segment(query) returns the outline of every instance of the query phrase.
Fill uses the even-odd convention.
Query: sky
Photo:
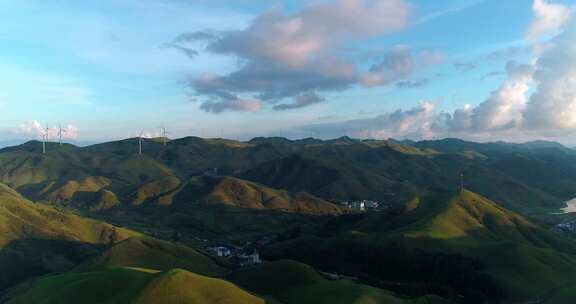
[[[243,140],[258,136],[270,136],[332,138],[343,136],[362,138],[431,139],[454,137],[478,141],[509,141],[552,140],[572,145],[576,144],[576,25],[574,0],[337,0],[289,1],[251,0],[5,0],[0,2],[0,142],[59,137],[79,143],[99,142],[138,136],[159,136],[163,126],[172,138],[185,136],[220,137]]]

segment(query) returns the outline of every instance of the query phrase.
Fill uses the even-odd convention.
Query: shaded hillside
[[[448,302],[438,297],[428,296],[413,300],[399,298],[392,293],[388,291],[371,287],[346,280],[329,281],[308,265],[292,261],[284,260],[264,264],[251,268],[239,270],[230,274],[230,279],[238,285],[254,292],[272,297],[286,304],[304,304],[327,303],[342,304],[355,303],[359,304],[382,303],[414,304],[419,303],[439,304]]]
[[[177,268],[184,269],[199,274],[212,277],[222,277],[226,271],[225,268],[210,257],[192,248],[183,245],[151,238],[135,237],[121,242],[108,249],[95,258],[75,268],[77,272],[95,271],[110,268],[126,267],[133,268],[143,268],[164,271]]]
[[[357,275],[374,285],[395,290],[412,296],[432,292],[452,300],[462,299],[461,303],[482,303],[486,301],[500,299],[523,301],[545,296],[576,279],[576,245],[571,241],[553,233],[517,214],[507,210],[472,192],[465,191],[454,196],[430,198],[412,202],[403,212],[392,214],[374,214],[345,216],[332,221],[314,234],[294,239],[273,246],[266,252],[269,258],[293,258],[331,270]]]
[[[241,289],[232,283],[222,280],[207,277],[180,269],[174,269],[160,272],[152,269],[136,268],[110,268],[102,270],[86,272],[74,272],[44,277],[21,285],[11,291],[5,298],[6,303],[14,304],[25,303],[119,303],[196,303],[200,304],[227,303],[337,303],[356,303],[361,304],[384,303],[414,304],[434,303],[439,304],[448,302],[438,297],[428,296],[413,300],[399,298],[390,292],[345,280],[329,281],[321,276],[309,266],[291,261],[279,261],[236,271],[230,276],[231,280],[245,289]]]
[[[332,214],[340,214],[346,211],[344,207],[303,192],[291,193],[287,191],[275,189],[237,178],[229,177],[196,176],[184,182],[174,176],[169,176],[143,184],[138,187],[128,187],[117,190],[118,194],[112,191],[111,181],[107,178],[90,176],[78,181],[73,180],[62,183],[51,182],[40,186],[30,187],[22,187],[21,191],[41,202],[69,205],[79,208],[94,211],[110,210],[116,208],[132,208],[158,206],[180,210],[195,205],[224,205],[232,207],[262,210],[273,210],[317,215]]]
[[[79,263],[99,253],[103,245],[118,241],[138,234],[100,222],[61,212],[51,207],[35,204],[24,199],[12,189],[0,184],[0,270],[0,290],[20,282],[30,277],[57,271],[67,270]]]
[[[13,190],[4,185],[0,184],[0,247],[5,245],[14,240],[26,238],[49,239],[56,239],[72,241],[77,241],[89,243],[108,243],[112,233],[117,241],[135,233],[119,228],[117,229],[110,225],[100,222],[61,212],[52,207],[35,204],[23,198]]]
[[[571,159],[575,163],[576,155],[570,154],[567,158],[560,158],[544,160],[537,158],[526,151],[525,155],[517,154],[521,149],[510,152],[501,152],[488,157],[477,152],[465,150],[445,153],[433,152],[429,148],[415,151],[394,149],[385,145],[381,146],[365,143],[357,143],[337,146],[321,146],[312,148],[295,155],[269,161],[242,173],[242,177],[279,188],[295,191],[306,191],[321,197],[342,200],[372,199],[392,203],[399,203],[416,196],[455,190],[460,183],[460,175],[464,173],[464,181],[467,187],[500,202],[511,209],[534,213],[561,207],[564,200],[571,197],[576,186],[576,170],[570,170],[561,167]]]
[[[223,280],[210,278],[179,269],[160,272],[152,270],[129,268],[116,268],[101,271],[81,273],[70,273],[42,278],[31,283],[27,286],[22,286],[10,296],[6,303],[10,304],[49,303],[71,304],[80,303],[118,304],[123,303],[146,304],[164,303],[168,304],[191,303],[205,304],[220,303],[224,304],[229,303],[265,303],[263,300],[244,291],[232,284]]]

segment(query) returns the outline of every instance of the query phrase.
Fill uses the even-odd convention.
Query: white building
[[[230,246],[224,245],[217,245],[215,246],[210,246],[205,249],[210,252],[211,252],[217,256],[220,257],[228,257],[232,256],[233,250],[234,249]]]

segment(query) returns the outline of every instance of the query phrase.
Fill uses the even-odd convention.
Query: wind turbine
[[[49,128],[47,123],[45,130],[42,134],[42,153],[45,154],[46,152],[46,143],[49,138],[49,133],[50,129]]]
[[[167,142],[167,136],[168,132],[167,132],[165,127],[163,126],[161,127],[162,137],[162,141],[164,146],[166,146]]]
[[[143,135],[144,131],[141,131],[139,135],[139,136],[138,140],[139,144],[138,154],[141,155],[142,155],[142,147]]]
[[[59,140],[59,144],[61,147],[62,143],[62,140],[64,129],[63,129],[61,124],[59,124],[58,134]]]

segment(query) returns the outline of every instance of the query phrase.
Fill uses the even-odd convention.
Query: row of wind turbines
[[[45,128],[39,131],[42,138],[42,154],[46,154],[47,150],[46,147],[48,142],[50,138],[50,132],[53,130],[47,124]],[[58,139],[58,144],[61,146],[63,142],[63,137],[66,131],[59,123],[58,130],[56,135]],[[138,154],[141,155],[143,154],[142,149],[142,145],[145,138],[144,135],[145,133],[143,129],[138,136]],[[168,139],[167,137],[168,133],[164,125],[161,129],[161,137],[162,143],[165,147],[167,145]]]
[[[165,127],[163,125],[161,128],[161,138],[163,146],[166,146],[167,144],[168,139],[167,137],[168,133]],[[144,138],[144,131],[142,130],[139,135],[138,138],[138,154],[141,155],[142,155],[142,145]]]
[[[45,154],[46,152],[46,144],[49,139],[51,129],[47,124],[45,129],[40,131],[42,138],[42,153]],[[58,142],[60,146],[62,145],[62,141],[64,133],[66,130],[61,126],[63,125],[59,124],[58,129],[57,136],[58,138]]]

